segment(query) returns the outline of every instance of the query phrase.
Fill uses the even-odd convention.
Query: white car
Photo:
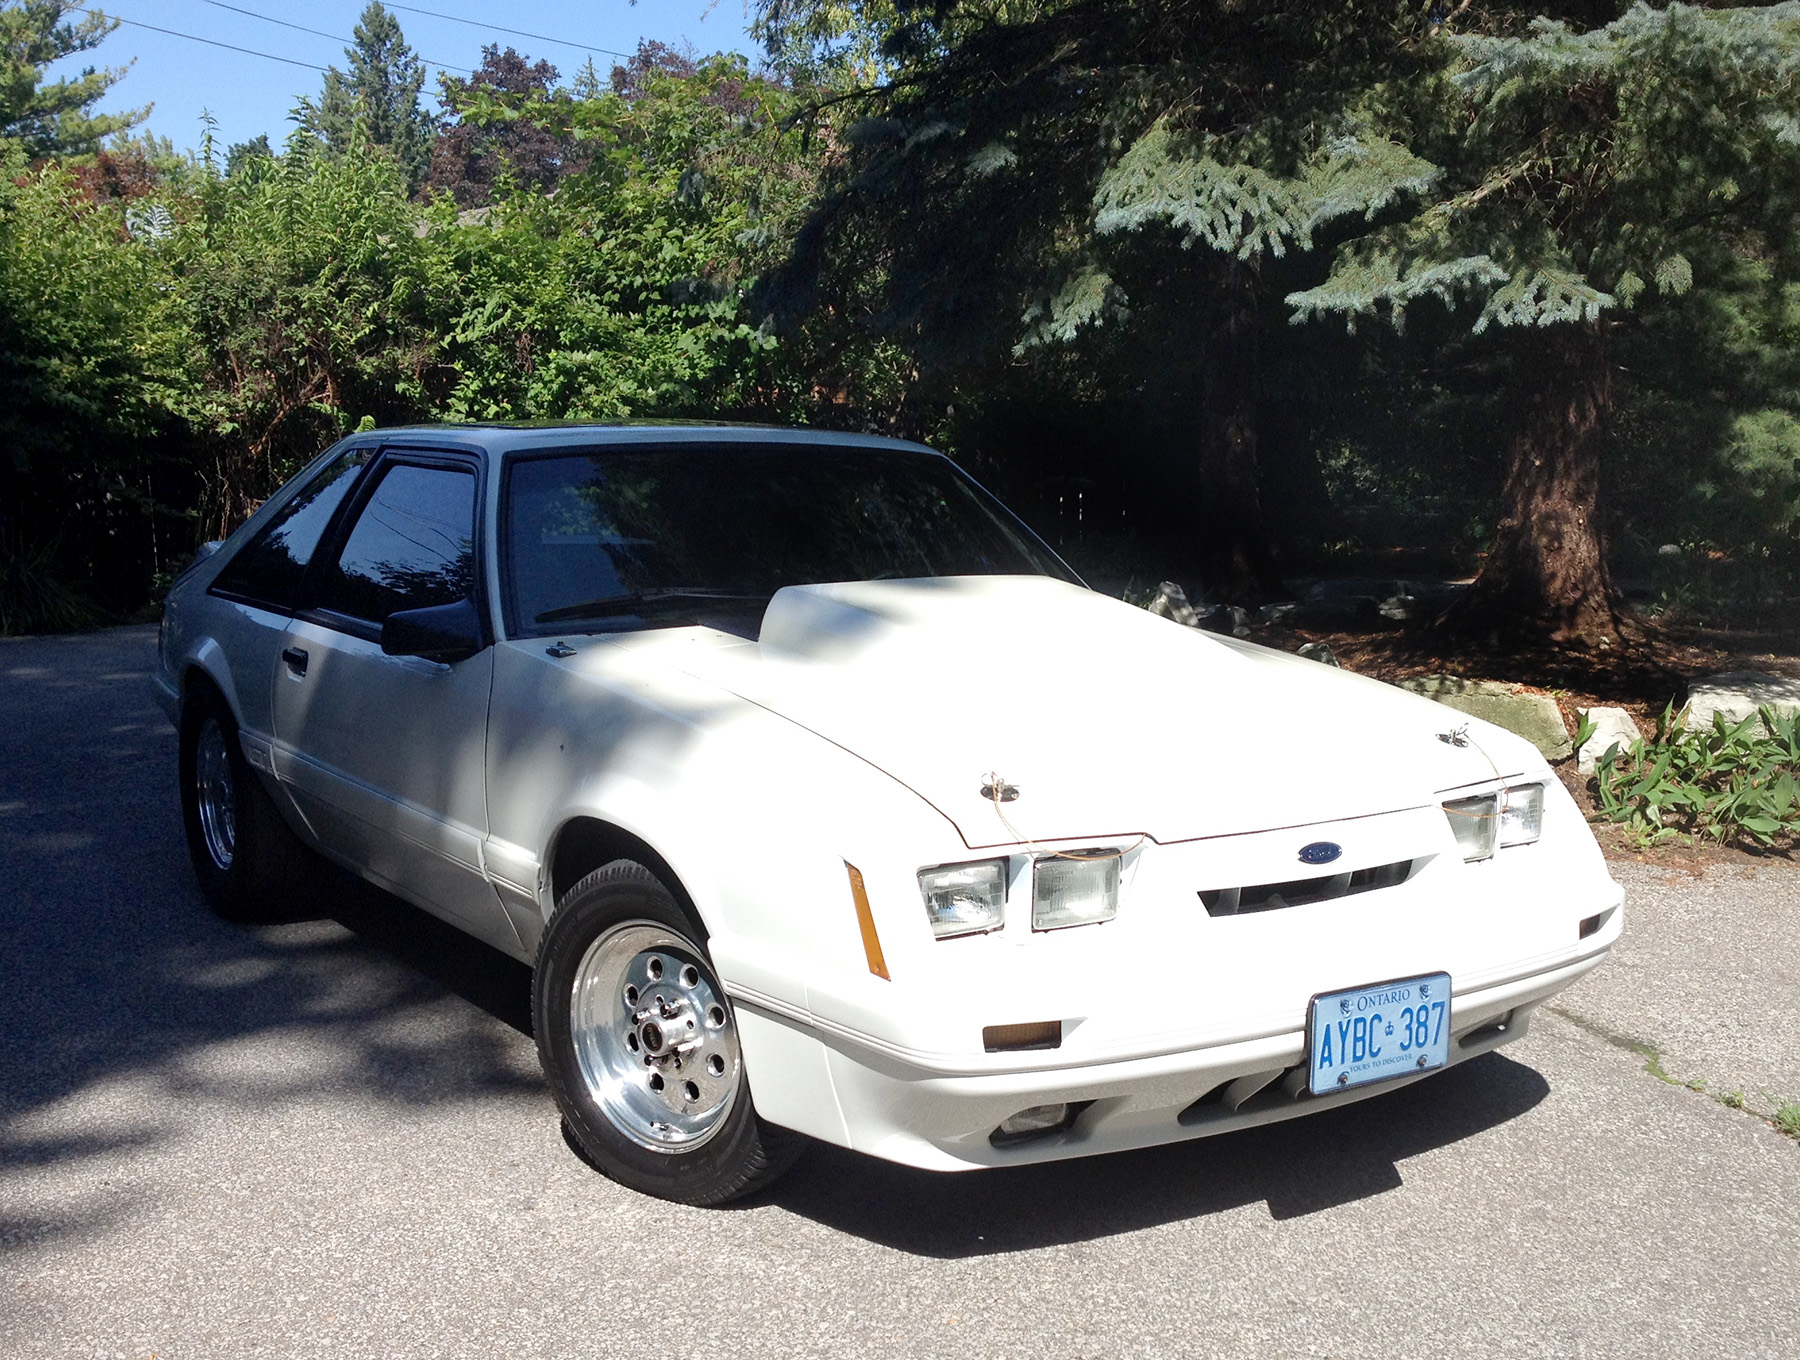
[[[940,454],[897,441],[795,430],[594,426],[422,428],[358,434],[325,452],[171,589],[156,687],[180,734],[180,785],[192,862],[208,900],[225,915],[249,917],[284,895],[317,852],[534,967],[534,1027],[546,1076],[574,1138],[600,1169],[640,1191],[714,1204],[766,1184],[808,1136],[916,1167],[950,1171],[1111,1152],[1232,1130],[1368,1098],[1521,1037],[1538,1005],[1600,963],[1620,934],[1622,898],[1577,808],[1533,746],[1506,732],[1364,677],[1174,623],[1091,591],[1014,517]]]

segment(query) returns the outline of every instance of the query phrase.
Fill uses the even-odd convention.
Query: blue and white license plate
[[[1316,1095],[1443,1067],[1448,1061],[1451,984],[1450,975],[1441,973],[1320,995],[1312,1000],[1309,1024],[1310,1091]]]

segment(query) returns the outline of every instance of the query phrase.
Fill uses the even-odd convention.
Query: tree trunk
[[[1202,372],[1200,384],[1200,490],[1197,528],[1208,597],[1240,604],[1255,604],[1291,598],[1275,560],[1261,506],[1258,482],[1256,409],[1258,392],[1257,273],[1255,266],[1222,255],[1207,273],[1207,330],[1201,346]]]
[[[1598,518],[1600,435],[1611,411],[1612,387],[1604,330],[1598,322],[1553,327],[1528,338],[1522,346],[1513,405],[1520,417],[1509,444],[1500,518],[1485,565],[1469,590],[1446,613],[1437,626],[1493,648],[1512,647],[1604,652],[1628,645],[1639,631],[1624,613],[1608,567]]]

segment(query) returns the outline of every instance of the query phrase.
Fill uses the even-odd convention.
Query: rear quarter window
[[[278,515],[234,556],[213,582],[212,590],[285,611],[302,607],[301,587],[307,569],[329,523],[355,483],[357,474],[368,460],[370,450],[358,448],[349,450],[320,473],[282,508]]]

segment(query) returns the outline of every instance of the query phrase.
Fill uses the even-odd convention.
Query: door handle
[[[298,648],[290,647],[283,650],[282,659],[296,677],[302,677],[306,674],[309,657],[308,652]]]

